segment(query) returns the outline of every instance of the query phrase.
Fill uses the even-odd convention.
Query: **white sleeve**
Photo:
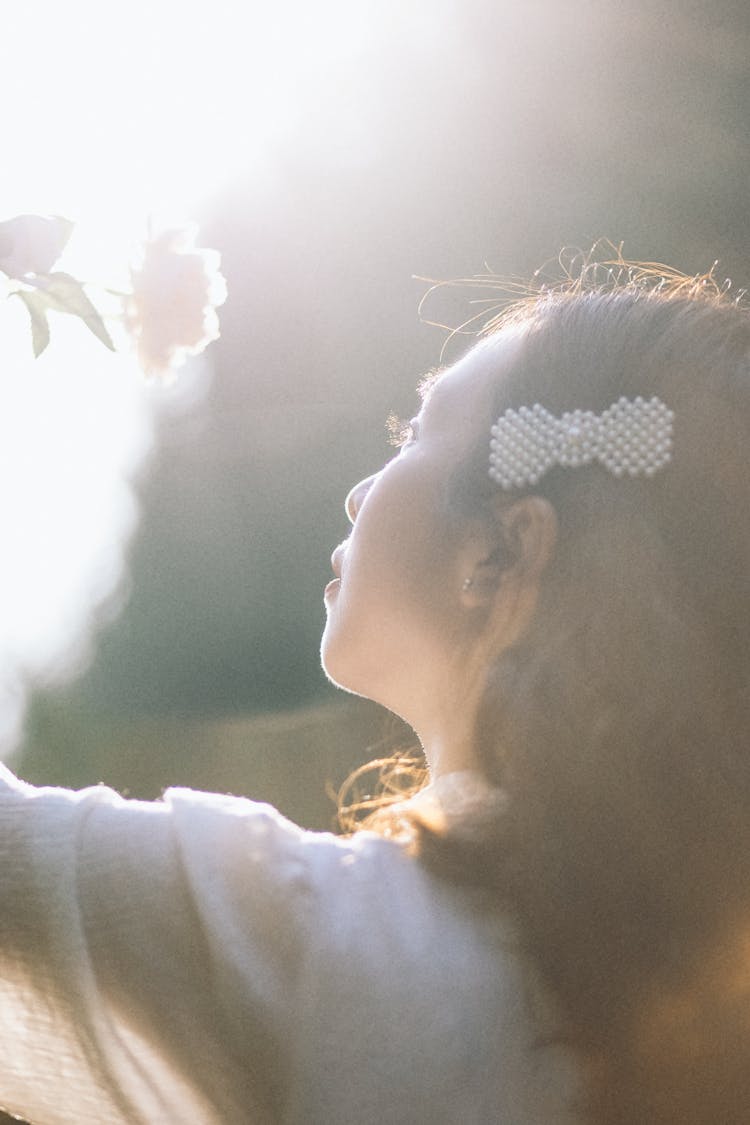
[[[42,1125],[116,1125],[163,1122],[220,1125],[235,1121],[267,1121],[285,1083],[285,1044],[295,1002],[295,984],[305,952],[309,889],[300,843],[305,835],[269,807],[244,800],[171,789],[159,803],[127,801],[102,786],[77,792],[27,786],[0,766],[0,1106]]]

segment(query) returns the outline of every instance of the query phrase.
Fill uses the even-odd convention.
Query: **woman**
[[[746,513],[750,401],[748,316],[703,280],[654,284],[647,271],[633,270],[624,282],[599,288],[587,276],[512,307],[467,357],[423,387],[423,405],[399,454],[346,499],[353,532],[334,553],[322,655],[327,674],[342,687],[380,701],[412,724],[425,751],[431,784],[348,841],[299,831],[266,806],[174,789],[159,803],[126,802],[106,790],[35,790],[5,774],[2,783],[0,1101],[38,1122],[500,1123],[504,1124],[746,1122],[750,1119],[748,878],[750,542]]]

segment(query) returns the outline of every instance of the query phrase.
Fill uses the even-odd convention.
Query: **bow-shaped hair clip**
[[[590,411],[575,410],[556,417],[539,404],[506,410],[491,428],[489,476],[505,490],[536,484],[549,469],[557,465],[576,467],[596,461],[615,476],[651,476],[671,460],[673,413],[657,396],[647,400],[639,396],[632,400],[622,397],[600,415]]]

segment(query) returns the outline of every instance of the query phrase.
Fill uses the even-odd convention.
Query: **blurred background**
[[[334,807],[325,789],[381,748],[386,718],[378,708],[334,691],[319,670],[318,649],[331,550],[347,533],[342,501],[349,487],[389,456],[384,418],[413,411],[415,382],[439,360],[444,334],[418,319],[423,277],[446,279],[491,270],[525,277],[565,246],[589,247],[601,235],[624,244],[624,254],[702,272],[714,263],[739,286],[750,282],[748,111],[750,107],[750,6],[738,0],[345,0],[121,4],[44,1],[5,13],[0,65],[5,90],[0,218],[24,212],[64,214],[78,223],[69,251],[81,277],[103,274],[150,215],[197,220],[201,244],[219,249],[230,295],[220,314],[223,335],[172,384],[148,383],[74,324],[55,323],[49,352],[33,362],[21,310],[4,309],[0,406],[4,561],[0,561],[0,728],[6,757],[27,780],[76,786],[103,781],[135,796],[153,796],[175,783],[269,799],[306,826],[329,827]],[[472,311],[457,299],[448,314],[456,324]]]

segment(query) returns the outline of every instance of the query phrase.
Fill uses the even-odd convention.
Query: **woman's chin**
[[[322,637],[320,653],[321,665],[326,676],[333,685],[349,693],[372,698],[364,681],[366,677],[358,676],[350,654],[344,650],[341,638],[329,618]]]
[[[321,648],[321,664],[326,677],[335,687],[354,694],[364,694],[352,682],[351,676],[347,674],[346,664],[337,660],[334,653],[327,648],[324,636]]]
[[[337,648],[336,640],[330,618],[326,624],[322,637],[320,651],[321,666],[328,680],[336,686],[346,690],[345,662],[341,661]]]

